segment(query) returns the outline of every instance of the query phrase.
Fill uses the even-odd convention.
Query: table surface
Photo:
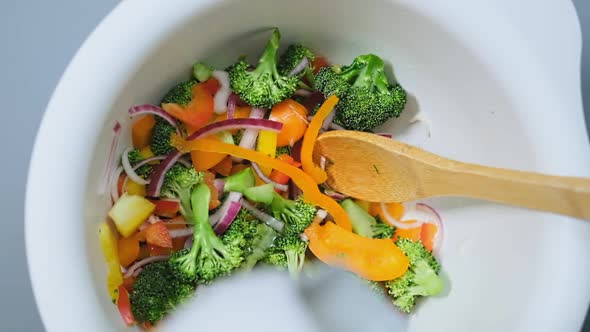
[[[10,121],[0,133],[3,142],[18,140],[18,144],[11,144],[4,149],[3,168],[0,173],[2,206],[5,210],[0,245],[0,256],[3,264],[0,288],[0,319],[3,331],[43,331],[35,305],[28,276],[24,249],[23,206],[27,170],[35,135],[48,100],[64,69],[82,42],[102,18],[117,4],[118,0],[85,1],[69,0],[22,0],[18,1],[3,1],[0,7],[0,40],[3,47],[0,64],[0,93],[5,113],[12,112],[6,120]],[[585,48],[583,70],[583,87],[585,104],[590,106],[590,28],[590,0],[573,0],[577,5],[584,33]],[[586,106],[586,124],[590,121],[590,107]],[[585,331],[590,331],[588,317]]]

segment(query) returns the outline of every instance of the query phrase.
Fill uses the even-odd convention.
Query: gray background
[[[3,148],[2,167],[0,174],[2,225],[0,229],[0,255],[2,262],[0,277],[0,331],[42,331],[42,326],[34,302],[27,272],[24,250],[23,203],[27,170],[35,134],[48,99],[67,64],[82,42],[95,26],[116,4],[117,0],[82,1],[78,0],[4,0],[0,5],[0,94],[4,119],[0,136]],[[575,0],[584,30],[585,51],[583,69],[583,87],[588,124],[590,103],[590,21],[590,0]],[[72,302],[63,306],[76,306]],[[590,331],[590,325],[585,330]]]

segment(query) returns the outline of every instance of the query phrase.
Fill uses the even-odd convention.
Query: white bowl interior
[[[80,283],[91,284],[95,297],[83,301],[98,301],[101,311],[90,329],[98,331],[125,329],[106,291],[106,269],[98,242],[96,226],[106,215],[107,198],[98,192],[112,137],[111,129],[116,120],[124,124],[119,152],[129,144],[129,123],[126,112],[130,105],[149,102],[157,103],[165,92],[178,81],[188,78],[192,63],[199,59],[220,67],[231,64],[239,55],[247,54],[250,61],[255,61],[268,36],[268,28],[278,26],[283,34],[283,45],[296,41],[303,43],[337,63],[349,63],[356,54],[374,52],[390,62],[396,77],[412,96],[404,116],[385,125],[383,130],[392,132],[394,137],[446,156],[466,161],[506,167],[583,175],[583,164],[571,159],[569,163],[551,158],[560,153],[569,158],[577,153],[547,151],[540,144],[558,136],[544,131],[550,124],[537,123],[536,114],[550,114],[564,96],[549,95],[543,102],[529,97],[550,92],[551,83],[537,71],[539,64],[528,60],[530,55],[524,47],[511,49],[511,57],[494,48],[487,34],[475,39],[470,35],[480,28],[464,29],[470,22],[451,10],[442,15],[439,7],[402,1],[372,0],[366,1],[340,0],[337,6],[346,10],[337,10],[333,1],[292,1],[252,0],[191,5],[188,1],[176,1],[186,13],[170,13],[175,20],[150,37],[134,35],[140,24],[129,22],[129,31],[122,27],[120,40],[108,40],[112,47],[124,47],[117,56],[131,65],[126,73],[116,74],[113,82],[104,82],[105,93],[96,99],[98,103],[84,111],[100,113],[94,126],[102,126],[102,132],[92,132],[84,146],[92,151],[84,162],[89,168],[80,182],[85,184],[83,220],[77,235],[84,234],[77,250],[81,250],[89,271],[81,276],[91,278]],[[446,220],[445,241],[441,253],[444,273],[449,282],[449,292],[442,297],[424,301],[410,323],[410,330],[471,331],[475,326],[482,330],[519,330],[555,324],[564,329],[579,326],[579,311],[560,312],[564,321],[550,317],[531,319],[539,309],[559,310],[568,301],[587,301],[587,292],[581,295],[569,288],[557,285],[544,293],[553,299],[543,301],[539,289],[551,283],[551,278],[569,268],[571,253],[589,248],[579,240],[590,235],[587,225],[564,218],[462,199],[443,198],[430,200]],[[140,16],[149,24],[157,24],[157,11],[150,9]],[[129,46],[120,46],[133,40],[131,35],[138,36],[138,52],[125,53]],[[419,112],[430,125],[423,122],[410,125],[410,120]],[[563,241],[558,248],[540,247],[535,244]],[[519,64],[519,75],[509,74],[514,68],[507,59]],[[109,65],[96,60],[102,66],[89,71],[109,71]],[[532,87],[521,84],[527,74],[529,80],[536,80]],[[123,3],[118,10],[130,12],[131,4]],[[590,271],[590,264],[583,263],[581,270]],[[569,227],[556,229],[561,220]],[[578,282],[578,277],[572,276],[567,281]]]

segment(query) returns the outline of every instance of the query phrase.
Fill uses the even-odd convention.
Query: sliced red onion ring
[[[239,96],[236,94],[232,92],[229,97],[227,103],[227,119],[232,119],[234,118],[235,110],[237,104],[239,100]]]
[[[166,225],[191,225],[194,223],[184,220],[179,220],[175,218],[175,221],[167,221],[163,220]]]
[[[401,229],[409,229],[421,226],[423,222],[420,218],[416,218],[416,221],[411,223],[407,223],[399,221],[398,220],[394,218],[388,213],[387,208],[385,203],[380,203],[383,214],[383,216],[386,222]],[[415,218],[410,218],[408,219],[404,213],[404,219],[408,220],[412,220]],[[410,209],[406,209],[407,212]]]
[[[179,158],[178,163],[179,163],[186,167],[186,168],[190,168],[192,167],[192,163],[186,159],[184,158]]]
[[[170,233],[171,238],[176,238],[188,236],[193,235],[194,231],[194,227],[187,227],[189,228],[177,229],[173,229],[169,230],[169,235]]]
[[[136,269],[132,275],[132,277],[136,277],[142,272],[143,268],[138,268],[137,271]]]
[[[253,162],[251,164],[253,169],[260,179],[266,183],[271,184],[278,190],[283,192],[289,190],[288,185],[284,184],[280,184],[273,181],[264,174],[257,163]]]
[[[301,154],[302,142],[303,140],[301,139],[294,144],[291,149],[291,155],[295,161],[300,162],[301,162]]]
[[[393,138],[393,135],[390,133],[376,133],[376,135],[377,135],[388,138]]]
[[[330,122],[329,129],[336,130],[345,130],[347,129],[333,122],[331,124]]]
[[[284,223],[276,219],[270,215],[258,209],[254,206],[244,199],[241,199],[241,203],[243,207],[250,211],[254,217],[265,223],[265,224],[279,232],[282,232],[284,227]]]
[[[213,185],[220,194],[224,192],[225,181],[221,179],[215,179]]]
[[[304,89],[297,89],[294,93],[294,95],[304,97],[308,97],[312,95],[312,92],[309,91]]]
[[[161,256],[156,256],[148,257],[139,261],[135,262],[133,265],[128,268],[123,278],[127,278],[133,275],[136,270],[146,265],[154,262],[167,260],[169,256],[167,255],[159,255]]]
[[[323,170],[325,170],[326,163],[327,159],[323,156],[320,156],[320,168]]]
[[[322,209],[318,209],[316,212],[316,217],[321,218],[319,219],[324,220],[328,215],[327,211]]]
[[[333,199],[338,200],[343,200],[348,198],[349,196],[343,194],[331,189],[326,189],[324,192],[326,195]]]
[[[238,201],[233,201],[229,203],[229,207],[224,216],[220,220],[214,227],[215,233],[219,235],[223,234],[232,223],[238,214],[241,208],[241,203]]]
[[[142,166],[153,162],[156,161],[162,160],[166,158],[166,156],[155,156],[143,160],[137,163],[133,168],[134,172]]]
[[[214,112],[217,114],[222,114],[226,112],[228,108],[228,99],[231,93],[230,86],[229,74],[225,71],[214,70],[212,75],[220,84],[220,88],[217,92],[214,97]]]
[[[437,227],[437,231],[433,242],[433,252],[437,253],[440,249],[442,244],[444,233],[444,225],[441,217],[439,213],[431,206],[424,203],[416,203],[415,208],[419,211],[426,213],[432,216],[432,219],[428,219],[425,221],[434,223]]]
[[[128,155],[132,148],[128,148],[123,152],[122,157],[122,166],[126,173],[128,178],[132,180],[134,182],[141,185],[145,185],[149,183],[150,182],[145,179],[144,179],[138,175],[136,173],[130,163]]]
[[[280,131],[283,125],[282,123],[270,120],[262,119],[230,119],[212,123],[198,130],[187,138],[186,140],[193,140],[222,131],[229,130],[246,128],[249,129],[256,129],[256,131],[260,129],[269,130],[276,132]],[[154,172],[151,174],[150,181],[147,192],[147,196],[152,197],[159,197],[161,187],[163,183],[165,173],[175,164],[184,153],[174,150],[158,165],[154,166]]]
[[[182,135],[178,127],[175,119],[163,109],[154,105],[148,104],[140,105],[133,106],[128,110],[128,114],[133,117],[134,116],[145,114],[150,114],[158,116],[163,119],[175,128],[177,135]]]
[[[113,202],[115,202],[119,199],[118,180],[120,176],[123,171],[123,167],[119,166],[112,175],[112,177],[110,181],[110,195],[112,199]]]
[[[328,130],[333,121],[335,116],[335,112],[330,112],[324,121],[321,128],[324,130]]]
[[[291,180],[289,182],[289,197],[294,200],[301,196],[302,192],[300,188]]]
[[[194,241],[194,237],[190,237],[188,238],[187,238],[184,244],[183,248],[186,249],[190,249],[192,246]]]
[[[112,177],[112,172],[116,169],[114,163],[116,151],[118,146],[118,142],[121,132],[121,124],[117,121],[113,127],[113,137],[112,139],[108,157],[103,171],[103,175],[101,178],[101,182],[98,187],[98,192],[101,196],[106,193],[108,187],[110,188]]]
[[[239,202],[242,196],[242,194],[238,192],[230,192],[218,210],[214,214],[209,217],[209,221],[212,226],[216,226],[228,213],[232,202]]]
[[[309,62],[310,61],[306,58],[308,57],[304,57],[292,70],[289,74],[289,76],[293,76],[298,74],[302,71],[308,66]]]
[[[257,136],[258,138],[259,129],[246,129],[243,133],[242,137],[239,144],[240,147],[248,149],[254,149],[256,142]],[[265,114],[265,110],[258,108],[253,108],[250,113],[249,119],[263,119]],[[241,158],[233,158],[234,161],[241,161]]]

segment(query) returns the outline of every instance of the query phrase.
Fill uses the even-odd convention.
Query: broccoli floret
[[[195,168],[187,168],[180,164],[174,164],[165,175],[161,191],[161,196],[168,198],[176,198],[180,200],[180,211],[183,216],[188,219],[192,218],[192,213],[190,197],[193,187],[203,181],[203,173],[195,171]]]
[[[386,77],[383,60],[374,54],[360,56],[354,59],[353,63],[340,69],[339,67],[322,68],[316,77],[316,86],[325,96],[336,95],[341,98],[337,108],[335,122],[350,130],[367,131],[382,124],[390,118],[399,116],[405,107],[406,99],[406,92],[399,84],[391,85]]]
[[[283,251],[285,256],[287,269],[293,278],[296,278],[303,267],[305,260],[305,254],[308,246],[308,242],[301,239],[300,233],[295,232],[289,229],[286,229],[283,234],[276,239],[274,243],[275,247]]]
[[[272,245],[277,233],[272,229],[254,217],[248,210],[242,209],[229,227],[224,233],[221,240],[227,245],[239,247],[242,252],[245,260],[241,266],[242,271],[247,271],[253,268],[256,263],[264,257],[267,249]]]
[[[174,149],[171,144],[171,138],[172,134],[176,132],[175,128],[170,124],[163,120],[157,119],[155,125],[153,129],[151,141],[151,149],[155,155],[167,155]]]
[[[310,225],[314,218],[317,210],[315,206],[305,202],[300,198],[295,201],[283,198],[282,196],[275,192],[273,200],[271,204],[271,209],[274,217],[284,222],[286,227],[285,232],[292,232],[299,235]]]
[[[395,226],[392,226],[382,221],[380,217],[376,215],[375,220],[376,218],[376,224],[372,225],[372,229],[373,233],[372,236],[373,238],[382,239],[389,239],[393,238],[396,228]]]
[[[409,269],[400,277],[385,283],[388,292],[393,299],[393,303],[403,312],[409,313],[415,304],[417,296],[433,296],[438,294],[442,291],[443,285],[442,281],[438,274],[440,266],[436,259],[423,245],[421,241],[415,242],[411,240],[402,238],[395,243],[404,253],[408,257],[410,264]]]
[[[249,167],[239,172],[229,176],[223,179],[224,183],[224,192],[238,192],[243,193],[245,189],[249,188],[254,186],[256,182],[256,177],[251,167]]]
[[[297,277],[303,266],[305,259],[305,253],[309,244],[301,238],[301,234],[312,222],[317,210],[314,205],[303,202],[301,199],[294,201],[284,198],[275,192],[271,207],[274,217],[285,222],[285,227],[283,231],[275,240],[272,247],[267,252],[266,263],[280,267],[286,267],[289,271],[292,277]]]
[[[311,50],[300,44],[293,44],[288,46],[288,47],[281,57],[278,66],[278,68],[280,75],[287,76],[292,75],[292,71],[297,67],[304,64],[303,61],[306,61],[304,68],[299,68],[301,69],[297,76],[304,74],[306,68],[311,68],[311,63],[315,58],[315,54]]]
[[[271,37],[255,69],[251,71],[247,70],[250,66],[248,63],[242,60],[232,66],[228,69],[229,73],[231,88],[245,102],[253,107],[269,108],[285,99],[290,97],[295,91],[298,85],[299,77],[291,77],[280,75],[277,66],[277,52],[280,40],[280,33],[278,29],[274,29]]]
[[[241,141],[243,134],[243,130],[239,130],[234,134],[232,136],[232,140],[233,138],[234,145],[239,145]]]
[[[184,249],[174,254],[170,259],[171,264],[183,280],[199,283],[208,283],[219,277],[227,275],[241,264],[244,258],[243,253],[239,245],[229,244],[224,243],[215,233],[209,222],[209,204],[211,197],[211,192],[206,184],[202,183],[195,187],[191,194],[191,206],[193,214],[192,219],[194,223],[193,244],[190,249]]]
[[[291,149],[289,146],[285,146],[283,147],[279,147],[276,149],[275,158],[277,158],[282,155],[285,154],[290,155],[291,153]]]
[[[192,98],[192,88],[197,82],[193,80],[182,82],[177,85],[170,90],[162,99],[161,103],[174,103],[183,106],[187,106],[191,102]]]
[[[147,322],[154,324],[162,319],[178,305],[193,295],[195,288],[193,284],[185,282],[178,278],[168,261],[157,262],[152,263],[144,267],[134,283],[130,298],[131,309],[135,319],[140,323]]]
[[[140,162],[144,160],[144,159],[139,149],[134,149],[128,153],[128,158],[131,165],[132,166],[134,166]],[[134,172],[140,176],[146,178],[150,175],[153,170],[152,166],[150,165],[144,165],[140,167]]]
[[[326,98],[330,96],[335,95],[342,98],[350,88],[351,84],[345,77],[340,75],[341,71],[340,66],[333,66],[331,67],[324,67],[319,70],[315,77],[315,86],[319,91],[323,93]]]

